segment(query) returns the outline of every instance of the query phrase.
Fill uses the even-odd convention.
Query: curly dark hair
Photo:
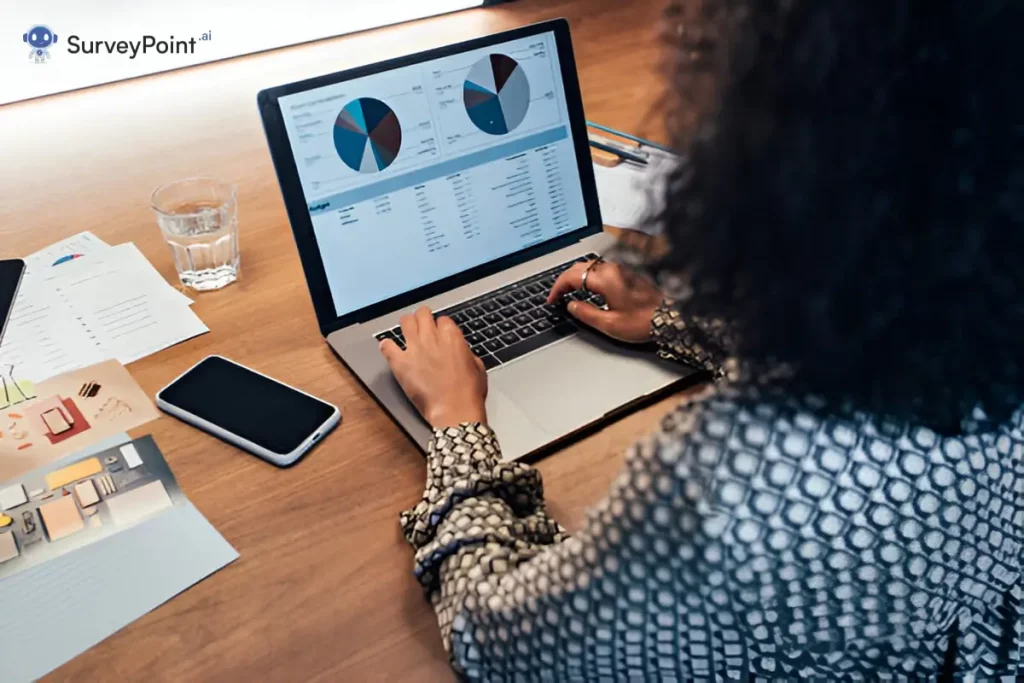
[[[1014,0],[674,0],[668,15],[674,26],[670,125],[678,132],[674,143],[688,161],[670,175],[660,224],[670,244],[669,253],[653,265],[660,276],[684,274],[694,294],[678,304],[683,313],[726,319],[733,328],[739,357],[763,367],[784,363],[794,371],[779,382],[791,390],[814,393],[831,406],[846,406],[887,419],[929,425],[945,433],[960,432],[980,407],[988,420],[1003,421],[1021,406],[1024,390],[1024,49],[1019,43],[1024,3]]]

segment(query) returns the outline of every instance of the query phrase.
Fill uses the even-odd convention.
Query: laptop
[[[258,94],[259,109],[320,329],[332,349],[411,439],[424,449],[432,432],[400,389],[378,349],[380,339],[391,338],[404,347],[399,318],[424,305],[458,323],[474,353],[482,359],[489,374],[488,416],[507,461],[542,453],[638,404],[664,393],[695,372],[658,358],[651,348],[623,346],[573,322],[562,307],[545,306],[546,295],[559,272],[604,252],[614,243],[603,231],[581,97],[567,21],[555,20],[383,62],[264,90]],[[580,291],[569,295],[603,304]]]

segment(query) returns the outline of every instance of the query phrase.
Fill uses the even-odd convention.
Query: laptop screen
[[[337,316],[341,316],[587,226],[587,216],[554,31],[460,53],[281,97],[280,109]]]

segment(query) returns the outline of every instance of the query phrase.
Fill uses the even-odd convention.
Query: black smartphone
[[[336,407],[304,392],[220,356],[212,355],[201,361],[158,393],[155,401],[161,410],[270,462],[283,467],[293,464],[340,422],[340,413]]]
[[[2,341],[8,320],[11,314],[25,269],[25,262],[20,259],[5,259],[0,261],[0,341]]]

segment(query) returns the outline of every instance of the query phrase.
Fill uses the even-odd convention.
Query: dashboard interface
[[[554,32],[548,32],[281,97],[279,104],[337,315],[341,316],[586,226],[587,217]]]

